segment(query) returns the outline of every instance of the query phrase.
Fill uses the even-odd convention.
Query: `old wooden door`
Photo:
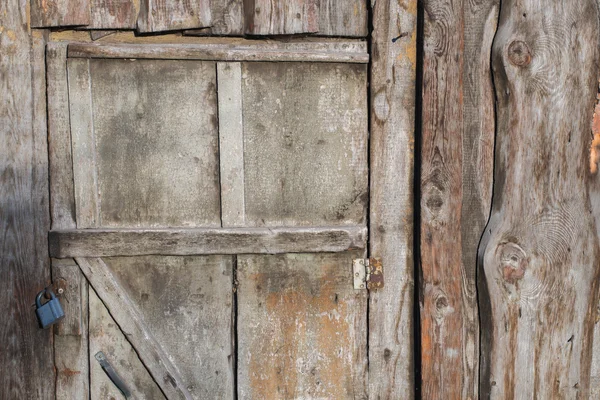
[[[367,315],[368,291],[353,288],[352,261],[367,256],[369,188],[368,55],[365,41],[332,41],[279,43],[243,41],[239,45],[50,43],[47,49],[52,207],[53,221],[50,244],[55,282],[64,279],[67,320],[59,325],[56,335],[57,397],[122,398],[122,394],[97,359],[102,354],[136,398],[170,398],[220,399],[315,398],[364,398],[368,397]]]

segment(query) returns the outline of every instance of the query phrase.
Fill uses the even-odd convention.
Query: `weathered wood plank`
[[[152,32],[169,31],[199,28],[211,26],[212,17],[211,15],[210,0],[171,1],[169,0],[141,0],[140,5],[140,9],[137,21],[137,28],[139,32]]]
[[[77,263],[95,291],[117,323],[156,382],[168,398],[192,399],[188,387],[183,381],[178,371],[146,325],[139,311],[107,265],[100,258],[76,258]]]
[[[239,227],[245,225],[244,161],[244,137],[242,115],[242,96],[241,63],[217,63],[219,127],[219,147],[221,194],[221,221],[223,227]]]
[[[363,252],[350,252],[337,254],[306,254],[270,256],[246,255],[238,257],[238,384],[238,394],[240,399],[290,399],[294,398],[343,399],[367,398],[367,323],[366,319],[367,291],[353,290],[351,265],[353,258],[362,256]]]
[[[314,33],[319,31],[319,4],[317,0],[244,0],[245,30],[245,34],[258,35],[286,35],[304,33]]]
[[[0,108],[0,266],[0,299],[4,312],[0,326],[0,365],[4,366],[0,379],[0,398],[53,398],[55,390],[55,373],[53,367],[52,331],[39,329],[31,304],[38,291],[50,283],[50,270],[46,238],[46,234],[50,226],[48,196],[48,186],[45,71],[44,55],[45,47],[44,31],[36,31],[29,35],[27,23],[27,1],[0,1],[0,72],[0,96],[2,104]]]
[[[97,191],[103,195],[99,207],[100,227],[128,228],[133,227],[220,227],[220,211],[216,77],[216,67],[214,62],[150,60],[90,60],[94,136],[96,141]]]
[[[85,27],[88,29],[101,29],[105,30],[122,29],[135,29],[137,25],[137,18],[140,6],[139,0],[90,0],[91,16],[89,25]],[[92,39],[94,39],[95,31],[91,31]]]
[[[373,61],[371,73],[371,123],[370,166],[371,172],[370,217],[370,257],[381,257],[385,270],[385,288],[370,293],[369,318],[369,399],[412,399],[414,395],[414,375],[413,298],[414,291],[413,254],[414,204],[413,199],[415,107],[417,0],[401,3],[386,0],[376,2],[373,11]],[[399,38],[395,43],[390,38]]]
[[[185,34],[189,34],[202,36],[207,35],[224,35],[241,36],[244,32],[244,9],[243,0],[211,0],[212,27],[186,31]]]
[[[365,249],[367,232],[366,227],[354,226],[347,227],[288,228],[198,229],[126,230],[80,230],[52,231],[49,236],[50,252],[53,257],[63,258],[70,257],[84,257],[151,255],[238,254],[247,253],[266,253],[270,254],[296,252],[338,252],[350,249]]]
[[[242,63],[242,97],[244,128],[244,164],[246,223],[250,226],[292,226],[357,225],[365,222],[368,197],[368,139],[367,70],[364,65],[338,64]]]
[[[75,262],[71,259],[59,260],[55,259],[52,263],[52,272],[53,282],[56,283],[60,280],[66,280],[65,290],[60,299],[66,317],[54,328],[54,341],[56,376],[56,400],[89,399],[89,370],[88,347],[88,283]]]
[[[90,13],[90,0],[30,0],[31,27],[60,27],[82,25],[87,25],[91,22]]]
[[[481,243],[479,255],[481,314],[482,343],[480,393],[487,398],[589,398],[592,337],[598,299],[600,243],[600,184],[598,176],[590,167],[590,122],[598,89],[599,42],[598,7],[595,0],[553,3],[508,0],[502,2],[498,29],[494,41],[492,57],[497,104],[497,124],[494,191],[491,216]]]
[[[124,399],[124,397],[107,375],[95,358],[96,353],[102,351],[115,370],[123,380],[132,394],[132,398],[153,400],[165,399],[160,389],[145,368],[135,351],[125,337],[94,290],[92,288],[89,294],[89,353],[85,355],[90,359],[90,396],[92,400],[119,399]]]
[[[48,144],[50,177],[50,198],[52,229],[72,229],[76,227],[75,220],[75,203],[73,181],[73,168],[69,108],[69,90],[67,78],[67,62],[66,55],[67,47],[66,43],[48,43],[46,53],[48,89]]]
[[[320,0],[319,11],[319,23],[318,34],[326,36],[361,37],[366,37],[368,34],[368,14],[366,0]]]
[[[87,282],[76,263],[71,259],[54,259],[52,263],[52,279],[54,283],[61,282],[61,288],[64,284],[64,292],[60,299],[65,313],[65,317],[54,329],[55,334],[64,336],[69,335],[75,335],[80,336],[84,334],[84,327],[87,317]]]
[[[305,50],[301,48],[297,50],[292,46],[281,49],[275,49],[260,46],[232,47],[226,44],[222,45],[215,44],[211,45],[195,44],[130,44],[74,43],[68,46],[68,56],[75,58],[130,58],[141,59],[204,60],[233,61],[284,61],[317,62],[368,63],[369,57],[368,53],[355,51],[351,47],[348,51],[340,50]]]
[[[90,63],[87,59],[70,59],[67,61],[68,69],[69,101],[71,132],[74,188],[77,228],[93,228],[100,225],[98,188],[96,160],[96,146],[94,134],[91,88]],[[64,164],[59,166],[66,169]]]
[[[196,399],[234,399],[234,385],[232,329],[232,309],[233,293],[232,256],[205,256],[176,257],[168,256],[124,257],[104,259],[131,300],[136,306],[147,327],[178,370],[192,397]]]
[[[480,237],[488,217],[491,199],[494,123],[494,102],[490,71],[490,50],[497,23],[498,0],[461,3],[446,0],[427,0],[424,4],[423,114],[421,194],[421,320],[422,394],[424,398],[478,398],[479,350],[479,323],[476,284],[476,255]]]

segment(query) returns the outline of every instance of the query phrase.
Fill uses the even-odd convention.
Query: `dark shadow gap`
[[[414,197],[413,201],[414,215],[414,239],[413,246],[414,274],[414,285],[413,308],[414,321],[413,325],[414,347],[414,371],[415,399],[422,399],[422,391],[421,334],[421,317],[420,313],[421,299],[421,289],[422,275],[420,251],[421,229],[421,211],[420,207],[421,189],[421,169],[422,159],[421,155],[422,147],[422,139],[421,135],[423,122],[422,119],[422,100],[424,41],[424,33],[423,29],[424,17],[424,6],[423,1],[417,1],[417,8],[416,72],[415,97],[414,165],[414,176],[413,189]]]

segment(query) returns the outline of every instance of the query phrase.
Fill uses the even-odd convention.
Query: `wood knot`
[[[523,67],[527,66],[531,63],[532,57],[530,50],[528,46],[525,42],[518,40],[512,42],[509,46],[508,51],[508,57],[511,63],[516,66]]]
[[[499,262],[502,275],[506,282],[513,284],[524,277],[526,269],[528,265],[528,259],[525,252],[521,247],[514,243],[504,243],[498,246]]]

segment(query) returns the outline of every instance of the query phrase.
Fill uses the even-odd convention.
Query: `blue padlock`
[[[55,295],[48,287],[36,295],[36,312],[41,328],[46,329],[60,320],[65,316],[64,312],[58,298]],[[42,298],[45,293],[49,294],[51,298],[45,304],[41,305]]]

